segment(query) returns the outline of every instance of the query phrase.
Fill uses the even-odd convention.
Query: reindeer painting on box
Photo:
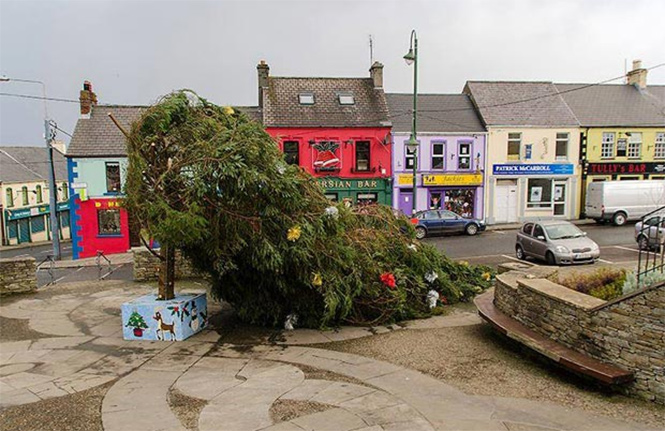
[[[164,323],[160,312],[156,311],[153,317],[157,322],[157,326],[156,333],[158,340],[165,340],[165,331],[170,333],[170,340],[175,342],[175,332],[174,330],[175,322],[168,324]],[[159,335],[161,331],[161,336]]]

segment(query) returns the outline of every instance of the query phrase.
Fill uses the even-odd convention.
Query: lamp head
[[[416,58],[415,55],[413,48],[412,47],[408,50],[410,51],[403,57],[407,64],[408,65],[412,65],[414,62]]]
[[[419,143],[416,138],[412,135],[411,135],[409,139],[405,144],[405,146],[408,150],[412,152],[418,149],[419,145]]]
[[[3,76],[0,76],[0,82],[6,82],[10,81],[10,78],[5,75],[1,75]]]

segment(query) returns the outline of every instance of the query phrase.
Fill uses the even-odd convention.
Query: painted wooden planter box
[[[123,329],[123,339],[128,340],[171,341],[181,341],[195,334],[207,326],[207,298],[205,293],[198,294],[178,294],[174,299],[160,302],[155,294],[146,295],[122,304],[121,309]]]

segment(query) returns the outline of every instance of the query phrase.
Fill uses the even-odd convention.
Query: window
[[[415,158],[415,154],[416,150],[411,150],[407,147],[405,147],[405,167],[407,170],[411,170],[414,168]]]
[[[438,220],[440,219],[440,215],[438,211],[427,211],[423,214],[423,218],[426,220]]]
[[[508,133],[508,145],[507,160],[511,160],[515,161],[520,160],[521,140],[521,133]]]
[[[284,157],[287,164],[295,165],[299,165],[299,143],[296,141],[285,141],[283,145],[284,153]]]
[[[555,160],[563,161],[568,159],[568,151],[569,133],[556,133],[556,139]]]
[[[97,211],[98,221],[98,235],[121,235],[120,210],[116,209],[101,209]]]
[[[458,170],[467,170],[471,168],[471,153],[470,155],[471,147],[471,143],[459,143],[458,160]]]
[[[27,186],[23,186],[22,189],[22,205],[27,206],[25,205],[29,205],[29,197],[28,190]]]
[[[120,166],[118,162],[106,162],[106,178],[107,192],[120,192],[121,188],[120,179]]]
[[[325,193],[325,197],[332,202],[338,202],[338,194],[336,193]]]
[[[545,237],[545,235],[543,227],[540,225],[535,225],[534,228],[533,233],[533,237],[537,238],[540,237]]]
[[[445,143],[432,143],[432,170],[444,170],[445,152]]]
[[[62,201],[66,201],[68,198],[68,184],[66,183],[62,183],[61,188],[62,186]]]
[[[13,192],[12,188],[7,188],[6,191],[6,203],[7,207],[13,207],[14,205],[14,199]]]
[[[346,93],[340,93],[338,94],[338,98],[340,105],[353,105],[355,104],[354,97],[353,93],[349,92],[344,92]]]
[[[357,196],[357,203],[361,205],[366,204],[372,204],[377,202],[377,194],[375,193],[358,193]]]
[[[627,151],[627,139],[625,138],[619,138],[617,141],[616,152],[616,156],[619,157],[626,157]]]
[[[43,196],[42,189],[41,185],[37,185],[36,188],[36,202],[38,203],[42,203],[43,201]]]
[[[302,105],[313,105],[314,103],[314,94],[310,92],[306,92],[304,93],[300,93],[299,96],[299,103]]]
[[[527,223],[523,226],[522,231],[522,232],[528,235],[531,235],[531,232],[533,228],[533,223]]]
[[[60,215],[60,226],[63,228],[69,228],[70,226],[70,220],[69,211],[63,211],[59,213]]]
[[[640,158],[641,156],[642,137],[642,133],[632,132],[629,137],[628,142],[628,158]]]
[[[43,216],[39,216],[35,217],[31,217],[31,232],[34,233],[43,232],[45,229],[45,217]]]
[[[612,132],[606,132],[602,134],[601,154],[601,158],[614,158],[614,150],[615,134]]]
[[[441,217],[443,219],[450,220],[454,220],[458,218],[457,214],[454,213],[450,211],[440,211]]]
[[[656,135],[654,151],[654,158],[656,158],[660,159],[665,158],[665,132],[660,132],[656,134]]]
[[[356,141],[355,146],[355,151],[356,171],[370,171],[370,141]]]
[[[432,192],[430,195],[430,200],[429,209],[433,210],[440,209],[441,209],[442,196],[442,192]]]
[[[546,179],[530,178],[528,181],[528,195],[527,208],[550,208],[552,205],[552,179]]]

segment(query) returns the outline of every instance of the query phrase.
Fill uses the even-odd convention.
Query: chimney
[[[81,118],[90,118],[90,114],[93,106],[97,106],[97,98],[96,94],[92,91],[92,84],[86,80],[83,84],[83,88],[80,92],[80,98],[79,96],[80,106],[80,112]]]
[[[373,82],[375,88],[383,88],[383,64],[377,61],[375,61],[369,70],[370,72],[370,76]]]
[[[642,64],[641,60],[633,60],[633,69],[627,73],[626,77],[627,79],[627,84],[635,86],[639,90],[645,90],[647,86],[647,69],[642,68]]]
[[[263,106],[263,90],[268,88],[269,68],[268,64],[262,59],[258,65],[257,64],[258,84],[259,89],[258,96],[258,104],[261,109]]]

